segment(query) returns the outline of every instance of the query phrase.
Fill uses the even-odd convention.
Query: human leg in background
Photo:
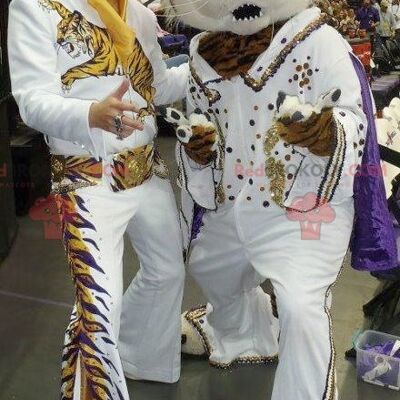
[[[140,260],[140,270],[124,295],[121,320],[120,347],[121,356],[126,377],[171,383],[178,381],[180,374],[180,348],[181,332],[180,317],[185,273],[184,268],[182,247],[178,216],[175,200],[169,181],[155,177],[140,187],[140,205],[134,217],[129,223],[128,233]]]

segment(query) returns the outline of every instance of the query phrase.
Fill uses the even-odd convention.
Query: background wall
[[[12,124],[10,124],[10,115],[9,110],[11,97],[10,94],[10,87],[6,46],[7,37],[6,32],[9,2],[7,0],[0,3],[0,44],[1,48],[0,57],[0,260],[7,255],[16,232],[17,226],[15,214],[14,197],[14,189],[10,148],[10,133],[12,129]]]

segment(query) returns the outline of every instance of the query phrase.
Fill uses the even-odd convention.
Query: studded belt
[[[53,155],[51,159],[51,167],[52,189],[53,193],[58,193],[62,194],[85,187],[95,186],[103,182],[104,175],[106,175],[113,191],[117,192],[133,188],[142,184],[149,179],[155,174],[162,178],[168,178],[168,171],[154,147],[152,143],[135,149],[123,151],[114,155],[112,161],[109,165],[105,165],[101,159],[99,160],[93,157],[79,156],[69,156]]]

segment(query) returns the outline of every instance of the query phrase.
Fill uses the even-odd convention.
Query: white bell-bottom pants
[[[178,214],[173,193],[169,181],[154,177],[136,188],[114,193],[105,184],[77,190],[57,197],[61,212],[65,247],[76,290],[76,303],[66,334],[62,365],[62,399],[84,400],[93,399],[129,400],[129,396],[124,376],[141,379],[171,383],[178,381],[180,374],[180,318],[184,279],[184,268]],[[123,296],[123,257],[125,232],[127,233],[140,261],[140,270]]]
[[[198,236],[192,243],[190,257],[190,272],[202,289],[209,301],[207,317],[201,320],[203,332],[212,347],[210,362],[216,365],[225,365],[247,356],[269,357],[278,352],[278,337],[268,298],[259,286],[266,278],[271,280],[277,300],[279,319],[279,363],[276,374],[272,400],[308,400],[335,399],[336,394],[335,374],[335,353],[332,335],[332,319],[330,314],[331,290],[339,275],[347,251],[352,230],[354,214],[353,199],[349,198],[339,205],[331,206],[331,210],[320,217],[316,214],[304,214],[292,220],[286,215],[286,211],[271,203],[267,209],[248,201],[242,195],[232,207],[213,212],[207,212],[203,218],[203,226]]]

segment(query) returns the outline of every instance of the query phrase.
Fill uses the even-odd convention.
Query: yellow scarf
[[[129,56],[131,56],[134,50],[136,35],[134,31],[126,22],[126,13],[128,0],[88,0],[88,3],[96,10],[107,29],[111,37],[117,53],[124,68],[126,71],[128,68],[128,62]]]

